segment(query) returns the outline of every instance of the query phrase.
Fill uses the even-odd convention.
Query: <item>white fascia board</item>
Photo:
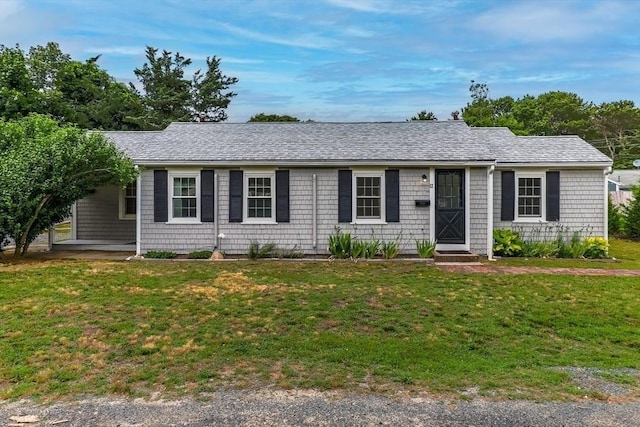
[[[516,162],[512,163],[498,162],[496,165],[496,169],[525,168],[536,168],[540,169],[544,168],[549,169],[549,168],[558,169],[605,169],[611,166],[611,162],[540,162],[530,163]]]
[[[378,167],[385,166],[397,167],[401,166],[410,167],[487,167],[497,164],[492,160],[445,161],[391,160],[378,161],[372,160],[309,161],[276,160],[262,161],[249,160],[245,161],[241,160],[225,161],[168,161],[136,160],[135,164],[146,167],[176,167],[181,166],[185,167],[192,166],[225,167],[260,167],[264,166],[279,167],[340,167],[363,166],[374,166]]]

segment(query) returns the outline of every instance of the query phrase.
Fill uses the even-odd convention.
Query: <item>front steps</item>
[[[479,255],[470,252],[464,251],[436,251],[434,254],[434,262],[437,264],[445,264],[449,263],[462,264],[474,263],[478,264],[480,260]]]

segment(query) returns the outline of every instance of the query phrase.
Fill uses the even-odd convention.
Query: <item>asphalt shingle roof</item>
[[[635,169],[631,170],[613,170],[609,178],[621,184],[621,187],[625,189],[631,188],[634,185],[640,184],[640,169]]]
[[[496,160],[500,163],[581,162],[609,162],[608,158],[578,137],[518,137],[505,128],[470,128],[463,121],[417,122],[391,123],[172,123],[162,132],[103,132],[139,164],[212,162],[219,163],[297,163],[332,162],[336,163],[399,162],[492,162]]]

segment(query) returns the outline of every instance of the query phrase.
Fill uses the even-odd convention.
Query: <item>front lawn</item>
[[[39,397],[48,399],[86,394],[148,396],[157,391],[170,398],[225,388],[257,387],[343,389],[358,392],[426,392],[460,396],[469,392],[498,397],[549,398],[608,397],[598,392],[578,388],[559,367],[600,368],[611,379],[630,387],[632,396],[640,397],[639,377],[620,373],[617,368],[640,369],[640,282],[637,278],[609,277],[467,275],[442,273],[435,267],[413,262],[126,262],[53,260],[0,264],[0,398]]]
[[[500,259],[498,265],[521,266],[557,267],[580,268],[599,268],[622,269],[631,269],[640,270],[640,241],[624,239],[613,237],[609,239],[609,254],[612,259],[605,259],[585,260],[581,259],[531,258],[524,258],[520,257],[512,258],[504,258]]]

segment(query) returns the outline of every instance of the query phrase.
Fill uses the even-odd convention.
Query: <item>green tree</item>
[[[15,255],[23,255],[36,237],[48,228],[68,217],[71,205],[97,187],[108,184],[123,184],[133,181],[137,173],[131,160],[99,133],[89,133],[76,127],[59,125],[55,120],[41,115],[31,115],[15,121],[0,120],[0,240],[9,237],[16,242]]]
[[[32,110],[32,112],[38,112],[51,115],[62,121],[65,119],[62,112],[64,108],[65,101],[56,86],[56,78],[61,68],[72,61],[70,55],[63,53],[57,43],[50,42],[43,46],[39,45],[31,47],[27,55],[25,56],[28,70],[32,83],[38,92],[40,108]]]
[[[489,95],[489,89],[487,83],[478,83],[471,79],[471,84],[469,88],[470,94],[472,101],[461,109],[463,119],[469,126],[478,127],[490,127],[495,126],[494,117],[494,110],[488,95]]]
[[[609,234],[614,235],[618,234],[622,227],[623,216],[621,212],[620,213],[620,208],[612,203],[611,196],[608,196],[608,230]]]
[[[596,134],[595,138],[590,142],[614,160],[614,167],[619,168],[631,167],[632,161],[640,156],[640,111],[631,100],[622,100],[614,102],[603,103],[593,109],[591,117],[591,124]]]
[[[142,68],[138,68],[133,71],[142,85],[143,93],[142,98],[145,109],[144,114],[136,120],[142,126],[149,129],[160,129],[166,127],[171,121],[189,121],[193,120],[216,121],[224,121],[227,117],[225,110],[228,106],[231,100],[236,94],[232,92],[226,92],[231,85],[237,83],[238,79],[225,76],[219,70],[220,59],[216,57],[207,58],[207,71],[203,74],[200,69],[196,71],[192,80],[185,79],[185,69],[192,64],[192,60],[183,56],[177,51],[174,56],[171,52],[164,50],[158,55],[158,49],[147,46],[146,53],[147,61]]]
[[[522,123],[516,119],[512,113],[513,107],[516,101],[512,97],[507,96],[492,100],[489,96],[489,89],[487,83],[478,83],[472,80],[469,89],[472,102],[467,104],[462,110],[463,119],[469,126],[482,127],[507,127],[516,134],[525,134]]]
[[[632,187],[633,199],[622,208],[624,217],[623,222],[623,232],[629,237],[637,238],[640,237],[640,185]]]
[[[436,121],[438,120],[434,113],[430,111],[428,113],[426,110],[422,110],[416,115],[407,120],[408,121]]]
[[[31,47],[26,58],[30,76],[35,87],[42,91],[48,91],[55,89],[55,82],[58,71],[66,64],[72,60],[70,55],[63,53],[57,43],[53,42],[49,42],[44,46],[39,45]]]
[[[270,114],[260,113],[251,117],[247,122],[299,122],[300,120],[294,116],[286,115]]]
[[[590,118],[592,110],[592,104],[584,100],[574,93],[558,91],[551,91],[540,95],[536,98],[528,95],[521,100],[516,101],[512,109],[515,118],[524,125],[525,132],[530,135],[577,135],[587,140],[593,134],[590,130]]]
[[[143,130],[143,127],[136,123],[135,118],[141,116],[144,112],[142,100],[136,91],[131,90],[129,86],[112,80],[107,86],[100,103],[93,112],[96,128],[106,130]]]
[[[164,50],[159,56],[157,49],[147,45],[146,54],[148,62],[144,64],[142,68],[135,68],[134,73],[142,85],[143,91],[142,99],[145,111],[140,123],[146,128],[153,129],[162,129],[173,121],[189,121],[191,114],[189,110],[189,105],[191,98],[191,82],[184,78],[185,69],[193,62],[178,53],[172,56],[172,52]],[[132,83],[130,88],[135,89]]]
[[[218,122],[223,121],[227,119],[226,109],[231,101],[237,94],[231,91],[228,91],[230,87],[238,82],[238,78],[223,75],[219,68],[221,59],[215,56],[212,58],[206,57],[207,71],[203,74],[199,69],[193,76],[191,93],[192,97],[192,102],[191,106],[192,110],[197,116],[198,120]]]
[[[141,115],[143,111],[142,103],[137,93],[121,83],[116,82],[113,77],[97,65],[98,56],[90,59],[83,63],[78,61],[70,61],[64,64],[56,74],[55,87],[60,94],[61,101],[53,111],[63,122],[73,123],[82,128],[89,129],[116,130],[140,130],[139,126],[133,122],[132,117]]]
[[[22,117],[33,111],[39,111],[41,104],[41,98],[40,94],[30,78],[24,53],[17,45],[15,48],[10,48],[0,45],[0,118],[15,119]]]
[[[45,46],[31,47],[27,56],[17,45],[15,49],[0,46],[0,118],[15,119],[26,116],[31,113],[41,113],[50,115],[61,123],[72,123],[86,129],[121,130],[137,130],[142,129],[129,119],[142,115],[143,109],[139,95],[127,86],[118,82],[97,64],[99,56],[82,62],[72,60],[70,56],[62,52],[57,44],[49,43]]]

